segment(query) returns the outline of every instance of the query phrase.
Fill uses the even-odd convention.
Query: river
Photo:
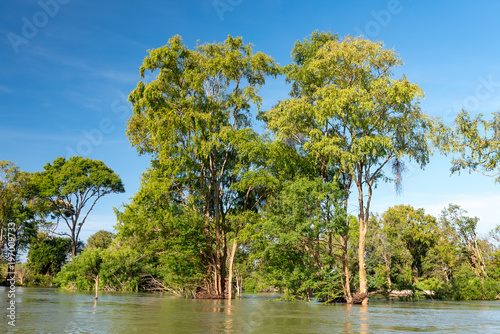
[[[93,294],[46,288],[15,288],[15,327],[8,324],[9,301],[7,288],[0,287],[2,299],[0,333],[190,333],[262,333],[266,334],[319,333],[384,333],[421,332],[444,333],[500,333],[500,301],[475,301],[465,302],[443,301],[424,301],[412,302],[371,300],[368,307],[341,304],[325,305],[318,303],[282,302],[270,301],[277,296],[262,294],[245,296],[235,300],[188,300],[147,293],[117,293],[101,292],[98,301],[94,303]]]

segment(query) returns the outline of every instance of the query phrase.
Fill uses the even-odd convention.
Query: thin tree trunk
[[[77,241],[76,241],[74,229],[71,232],[71,238],[72,246],[71,253],[71,263],[74,263],[74,259],[76,256]]]
[[[366,224],[363,216],[360,216],[359,221],[360,226],[359,230],[360,234],[359,239],[359,248],[358,252],[359,262],[359,271],[360,289],[360,293],[367,293],[367,280],[366,273],[365,254],[366,232]]]
[[[371,200],[373,192],[372,193],[373,178],[367,182],[368,188],[368,194],[366,202],[366,206],[364,214],[362,214],[362,225],[360,221],[360,257],[363,259],[360,272],[360,286],[362,293],[366,293],[366,296],[362,302],[362,305],[368,305],[368,300],[369,302],[367,287],[366,267],[365,258],[366,240],[366,236],[368,228],[369,217],[370,213],[370,208]],[[363,202],[362,195],[361,197],[361,202]],[[361,208],[361,214],[363,211]],[[363,208],[363,206],[360,207]]]
[[[367,294],[367,282],[366,271],[365,256],[367,225],[367,218],[364,211],[364,205],[362,183],[362,176],[361,167],[359,167],[358,172],[358,177],[357,184],[359,196],[358,200],[359,204],[359,213],[358,217],[359,225],[359,241],[358,250],[359,272],[360,293]],[[362,305],[368,305],[368,298],[366,298],[362,301]],[[368,204],[366,209],[368,211]]]
[[[232,290],[233,274],[233,265],[236,251],[237,247],[237,243],[236,240],[234,240],[230,256],[229,263],[229,273],[227,290],[228,292],[228,299],[232,299],[232,295],[233,289]]]
[[[238,271],[236,273],[237,294],[238,295],[236,296],[241,297],[242,293],[242,278]]]
[[[223,274],[221,268],[222,264],[221,263],[222,256],[221,251],[221,236],[220,223],[219,200],[218,187],[215,187],[214,191],[216,191],[214,198],[215,216],[215,224],[214,228],[215,232],[216,259],[216,269],[215,267],[217,277],[215,284],[216,294],[219,298],[223,298],[223,289],[222,278]]]
[[[348,304],[352,304],[352,295],[350,285],[349,259],[348,254],[348,229],[346,235],[340,236],[341,246],[342,253],[341,258],[345,283],[343,288],[344,292],[344,296]],[[344,189],[346,193],[344,201],[344,209],[347,214],[348,211],[348,194],[350,186],[351,181],[347,182],[344,178]],[[346,220],[348,219],[346,215]],[[348,224],[348,221],[345,222]]]
[[[352,296],[350,286],[350,275],[348,263],[347,245],[348,241],[348,236],[341,236],[340,239],[341,243],[342,255],[341,262],[342,262],[344,281],[343,288],[344,292],[344,296],[348,304],[352,303]]]
[[[4,228],[6,221],[7,223],[7,219],[5,216],[2,221],[2,225],[0,229],[0,251],[3,251],[4,247]]]

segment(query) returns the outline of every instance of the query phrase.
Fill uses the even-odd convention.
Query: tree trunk
[[[233,290],[232,286],[233,278],[233,265],[236,251],[237,247],[237,243],[236,240],[234,240],[230,256],[229,263],[229,273],[227,290],[228,294],[228,299],[232,299],[232,294]]]
[[[236,296],[241,297],[242,293],[242,278],[238,271],[236,273],[237,294],[238,295]]]
[[[76,256],[77,241],[75,235],[75,233],[74,228],[71,232],[71,240],[72,244],[71,253],[71,263],[74,263],[74,259]]]
[[[221,261],[222,257],[221,250],[221,237],[220,222],[219,201],[219,197],[217,192],[214,197],[215,217],[215,222],[214,227],[215,233],[216,259],[215,267],[216,275],[215,286],[216,294],[219,298],[223,298],[223,274],[221,269],[222,265]],[[217,189],[217,187],[214,188]]]
[[[13,248],[11,253],[10,250],[10,246],[7,252],[8,261],[7,266],[7,274],[5,278],[5,282],[7,285],[8,279],[14,282],[15,282],[16,270],[16,265],[19,245],[17,237],[18,230],[16,229],[14,233],[15,233],[14,247]],[[7,245],[9,246],[9,240],[7,237]]]
[[[358,250],[359,272],[359,284],[360,282],[359,295],[367,296],[367,280],[366,273],[365,254],[365,250],[367,227],[367,216],[365,215],[364,208],[363,192],[361,180],[362,180],[362,174],[359,168],[359,174],[357,182],[358,192],[359,196],[358,200],[359,204],[359,213],[358,217],[359,227],[359,241]],[[363,301],[362,300],[362,305],[368,305],[368,298],[366,296]],[[368,211],[369,207],[368,204],[366,210]]]
[[[367,277],[366,276],[365,251],[366,245],[366,237],[368,226],[370,210],[370,206],[372,194],[372,188],[374,180],[370,179],[367,183],[367,189],[368,191],[366,203],[366,208],[364,205],[362,175],[362,166],[360,166],[358,170],[358,177],[359,179],[357,183],[359,195],[359,215],[358,219],[359,223],[359,249],[358,253],[359,259],[359,269],[360,291],[365,297],[362,302],[362,305],[368,305]]]
[[[343,268],[344,280],[345,280],[343,288],[344,292],[344,296],[348,304],[352,304],[352,296],[350,284],[349,260],[348,253],[348,241],[349,239],[348,232],[350,228],[348,217],[346,215],[346,226],[349,227],[346,231],[346,235],[340,236],[341,248],[342,252],[341,256],[341,260]],[[343,179],[345,195],[344,202],[344,209],[347,214],[348,211],[348,202],[351,184],[352,180],[345,173]]]
[[[7,220],[6,217],[2,219],[2,224],[0,228],[0,251],[3,251],[4,247],[4,227]]]
[[[352,296],[350,286],[350,276],[348,262],[348,255],[347,250],[348,236],[341,236],[340,239],[341,240],[342,256],[341,260],[343,269],[344,282],[343,284],[344,296],[348,304],[352,303]]]
[[[367,281],[366,272],[365,255],[366,229],[367,231],[365,220],[364,222],[363,216],[360,216],[359,219],[360,230],[358,255],[359,259],[359,271],[360,289],[360,293],[367,294]],[[365,306],[368,302],[368,298],[365,298],[362,303]]]
[[[413,279],[413,283],[416,283],[418,280],[419,272],[417,267],[414,263],[412,266],[412,273]]]
[[[386,265],[386,279],[388,283],[388,288],[391,289],[392,283],[390,273],[390,267]]]

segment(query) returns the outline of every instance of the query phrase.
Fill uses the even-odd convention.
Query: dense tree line
[[[150,51],[139,70],[143,80],[148,70],[156,79],[140,81],[129,97],[134,112],[127,124],[127,137],[140,154],[149,155],[151,162],[132,201],[116,211],[117,218],[116,235],[103,231],[94,234],[78,256],[77,245],[80,229],[88,214],[81,213],[90,196],[94,203],[105,194],[124,191],[120,179],[104,165],[76,159],[70,168],[63,159],[47,165],[26,197],[38,199],[52,223],[65,222],[70,231],[68,239],[50,239],[46,233],[31,237],[29,264],[38,275],[55,276],[55,283],[68,288],[90,289],[98,283],[101,290],[158,291],[198,298],[232,298],[234,292],[278,289],[286,300],[319,298],[323,300],[367,303],[369,292],[385,296],[469,299],[500,299],[500,226],[485,237],[477,236],[477,218],[467,216],[463,208],[450,204],[438,218],[407,205],[396,206],[377,216],[369,211],[374,189],[379,182],[393,182],[399,188],[406,163],[412,162],[424,168],[434,147],[454,156],[452,171],[470,170],[496,177],[498,170],[499,113],[490,121],[461,112],[451,128],[421,112],[418,102],[424,92],[404,76],[395,79],[392,71],[403,63],[393,50],[386,50],[382,43],[348,37],[342,39],[330,33],[315,32],[292,48],[292,63],[282,67],[269,56],[255,51],[239,37],[190,49],[176,35],[163,47]],[[288,98],[277,102],[270,110],[261,110],[259,91],[268,78],[283,75],[291,88]],[[259,134],[252,125],[252,110],[266,126],[267,133]],[[71,244],[72,263],[65,263],[60,255],[69,252],[67,243]],[[2,203],[10,197],[1,198],[2,217],[9,215]],[[85,165],[100,170],[95,176]],[[349,214],[354,206],[357,216]]]

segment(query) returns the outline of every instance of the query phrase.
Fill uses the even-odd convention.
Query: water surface
[[[270,334],[313,333],[398,333],[406,332],[450,333],[500,333],[500,301],[477,301],[471,302],[431,301],[408,302],[371,300],[368,307],[341,304],[325,305],[318,303],[284,302],[269,301],[277,296],[263,294],[246,296],[236,300],[189,300],[147,293],[101,293],[96,304],[92,294],[47,288],[16,288],[16,327],[7,325],[7,309],[9,300],[6,287],[0,287],[0,293],[2,297],[0,333],[186,333],[266,333]]]

